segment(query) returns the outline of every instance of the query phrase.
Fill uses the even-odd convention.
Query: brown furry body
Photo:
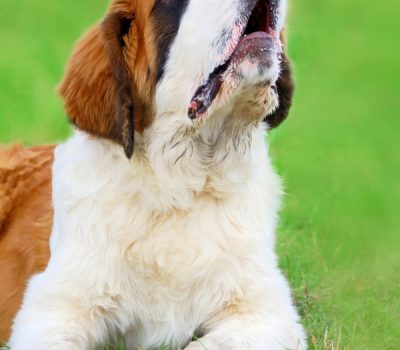
[[[51,169],[53,158],[54,146],[42,146],[30,148],[23,148],[19,145],[0,149],[0,297],[0,340],[5,341],[9,338],[12,321],[20,306],[26,284],[30,276],[41,271],[46,267],[49,256],[49,239],[53,218],[53,214],[51,206]]]

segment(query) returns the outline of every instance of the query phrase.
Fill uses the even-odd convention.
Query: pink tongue
[[[242,38],[235,50],[230,60],[230,65],[236,65],[247,59],[260,60],[261,65],[264,57],[269,55],[270,50],[277,50],[277,45],[276,41],[272,35],[268,33],[264,32],[256,32]]]

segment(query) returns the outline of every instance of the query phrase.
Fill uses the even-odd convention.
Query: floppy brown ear
[[[290,61],[290,60],[284,50],[281,56],[281,71],[280,76],[276,84],[277,91],[279,98],[279,106],[277,110],[271,114],[267,116],[264,120],[270,128],[274,128],[278,126],[285,120],[288,115],[292,105],[292,101],[294,93],[295,87]],[[282,30],[281,35],[281,42],[285,44],[284,32]]]
[[[78,128],[91,134],[110,139],[122,145],[128,158],[132,157],[134,145],[134,101],[133,82],[125,58],[127,52],[126,44],[129,36],[137,34],[131,27],[134,19],[132,14],[119,12],[109,14],[102,23],[97,25],[90,30],[77,45],[68,65],[64,79],[60,85],[59,91],[64,100],[65,108],[71,122]],[[129,58],[134,61],[137,49],[134,38],[129,37]]]

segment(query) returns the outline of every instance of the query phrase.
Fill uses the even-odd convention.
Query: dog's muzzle
[[[188,109],[189,118],[193,120],[203,117],[206,113],[220,91],[224,81],[233,75],[240,76],[242,67],[247,66],[258,71],[260,75],[264,71],[272,66],[273,59],[281,52],[281,45],[277,29],[277,25],[279,18],[279,0],[259,0],[248,17],[247,25],[241,29],[240,38],[233,51],[228,57],[223,58],[223,63],[217,66],[210,75],[205,83],[197,89],[192,99]]]

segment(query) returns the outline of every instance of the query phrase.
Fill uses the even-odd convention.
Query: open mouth
[[[277,28],[278,16],[279,0],[258,0],[249,19],[247,26],[244,33],[245,35],[260,31],[263,31],[268,33],[273,34]]]
[[[205,83],[196,90],[188,109],[188,114],[190,119],[195,120],[205,115],[221,89],[225,72],[231,67],[238,66],[241,62],[250,57],[257,59],[262,63],[265,56],[269,54],[274,43],[278,41],[277,24],[278,26],[280,0],[258,0],[254,7],[245,27],[241,31],[240,39],[232,53],[222,61],[222,64],[218,65],[210,75]]]

